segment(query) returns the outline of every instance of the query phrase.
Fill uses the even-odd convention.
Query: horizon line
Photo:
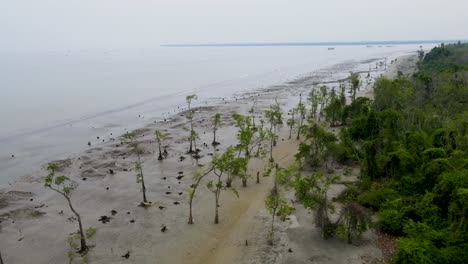
[[[160,47],[247,47],[278,46],[346,46],[369,45],[393,45],[416,44],[423,44],[446,43],[455,43],[459,41],[464,42],[467,40],[404,40],[395,41],[397,40],[387,41],[340,41],[318,42],[266,42],[224,43],[179,43],[161,44]]]

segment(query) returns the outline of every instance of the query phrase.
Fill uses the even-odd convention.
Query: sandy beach
[[[213,224],[215,204],[213,194],[205,187],[206,181],[202,182],[194,200],[194,225],[188,225],[188,191],[192,183],[192,175],[195,168],[209,163],[215,150],[211,145],[212,135],[211,119],[215,113],[221,113],[223,126],[217,131],[220,152],[230,145],[236,145],[236,130],[232,113],[246,114],[256,99],[256,116],[260,116],[277,98],[285,113],[298,102],[299,94],[306,94],[317,84],[335,86],[349,75],[349,71],[359,72],[364,83],[357,96],[372,96],[372,86],[375,79],[384,73],[388,77],[395,77],[400,70],[404,74],[411,74],[417,58],[412,54],[388,59],[388,69],[381,67],[370,72],[370,77],[366,78],[369,66],[374,66],[384,58],[353,63],[344,63],[327,68],[291,82],[258,90],[236,94],[228,98],[212,98],[203,102],[197,102],[195,113],[195,128],[199,135],[198,145],[201,157],[198,161],[187,154],[188,142],[187,120],[182,110],[163,121],[150,123],[138,131],[138,140],[144,148],[142,159],[148,199],[155,204],[148,208],[139,207],[142,194],[136,180],[134,165],[136,158],[119,137],[101,144],[91,146],[85,152],[76,154],[65,160],[56,161],[60,169],[59,173],[70,177],[77,186],[72,196],[72,200],[86,227],[97,228],[96,236],[89,241],[93,246],[89,254],[89,263],[224,263],[373,263],[384,256],[376,243],[377,235],[369,231],[357,245],[350,245],[337,239],[323,240],[318,229],[313,224],[312,212],[297,204],[295,212],[284,222],[277,221],[275,247],[268,246],[267,239],[271,218],[264,206],[264,199],[273,184],[272,177],[261,177],[259,185],[255,183],[256,172],[261,174],[267,161],[252,157],[248,170],[251,176],[246,187],[242,187],[241,179],[236,179],[232,185],[239,191],[239,198],[229,191],[221,193],[220,221],[218,225]],[[0,189],[0,250],[5,263],[68,263],[66,237],[77,230],[76,222],[63,197],[43,187],[43,178],[47,173],[43,166],[41,173],[27,176]],[[293,160],[300,141],[288,140],[288,129],[284,125],[279,134],[278,146],[274,148],[274,157],[281,167],[287,167]],[[163,144],[167,147],[168,157],[162,161],[158,161],[157,150],[153,132],[156,128],[170,135]],[[354,181],[360,171],[356,168],[351,175],[344,176],[345,168],[337,165],[333,175],[342,175],[345,181]],[[335,184],[327,197],[336,197],[344,188],[344,184]],[[97,220],[103,215],[111,218],[106,224]],[[160,231],[163,226],[168,227],[165,232]]]

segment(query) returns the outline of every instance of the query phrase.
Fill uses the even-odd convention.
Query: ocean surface
[[[64,158],[87,149],[87,141],[98,144],[97,135],[107,140],[111,132],[115,135],[123,134],[125,129],[133,129],[174,114],[178,106],[184,106],[186,95],[196,93],[202,102],[210,98],[231,96],[235,93],[260,89],[290,81],[344,62],[356,65],[363,61],[377,58],[396,57],[416,51],[422,45],[427,50],[436,44],[424,43],[399,44],[391,43],[378,43],[378,45],[337,45],[333,51],[326,46],[309,45],[265,46],[233,46],[159,47],[149,50],[72,50],[64,52],[12,52],[0,51],[0,90],[1,94],[0,113],[0,185],[36,171],[47,161]]]

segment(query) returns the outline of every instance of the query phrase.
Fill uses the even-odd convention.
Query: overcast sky
[[[468,39],[468,0],[291,0],[43,0],[0,0],[0,50],[21,49],[96,49],[149,48],[169,43],[284,42],[319,41],[407,40],[448,39]]]

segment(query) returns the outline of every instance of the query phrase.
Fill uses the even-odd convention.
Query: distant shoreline
[[[351,45],[355,46],[364,45],[370,46],[381,45],[394,45],[417,44],[424,44],[447,43],[455,43],[458,41],[466,41],[464,40],[405,40],[401,41],[366,41],[344,42],[278,42],[238,43],[192,43],[161,44],[160,47],[262,47],[291,46],[347,46]]]

